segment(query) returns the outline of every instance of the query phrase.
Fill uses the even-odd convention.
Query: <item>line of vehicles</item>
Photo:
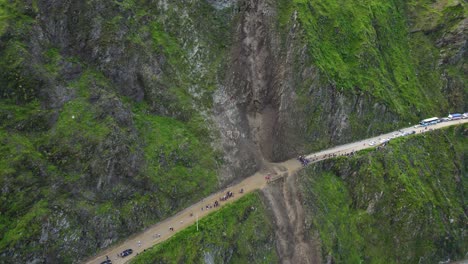
[[[420,125],[423,126],[427,126],[436,124],[441,122],[445,122],[455,120],[464,119],[468,118],[468,113],[462,113],[464,114],[456,113],[452,113],[454,114],[449,114],[448,117],[443,118],[435,117],[425,119],[421,121],[420,120]]]
[[[376,145],[380,143],[385,143],[391,140],[392,139],[403,136],[411,135],[416,133],[416,131],[412,131],[410,132],[397,132],[393,133],[390,137],[386,138],[383,138],[379,139],[379,142],[373,141],[369,142],[369,145],[372,146]]]
[[[414,126],[414,128],[426,127],[432,125],[434,125],[438,123],[450,121],[463,119],[467,119],[468,117],[468,113],[462,113],[464,114],[457,113],[453,113],[455,114],[449,114],[448,117],[441,118],[437,117],[428,118],[423,120],[421,120],[419,124]],[[416,133],[416,131],[406,132],[404,132],[400,131],[400,132],[393,133],[390,137],[386,138],[382,138],[378,140],[380,142],[372,141],[368,143],[371,147],[380,143],[382,144],[387,142],[394,138],[400,137],[401,136],[405,136]]]

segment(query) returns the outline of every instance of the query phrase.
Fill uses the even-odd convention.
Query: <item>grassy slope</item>
[[[407,2],[406,7],[409,27],[412,32],[410,36],[411,42],[412,59],[414,64],[417,68],[417,72],[421,83],[427,87],[434,86],[443,87],[444,93],[447,97],[449,102],[448,111],[452,112],[463,112],[466,108],[467,104],[468,88],[464,84],[468,81],[466,71],[465,60],[459,56],[460,48],[460,43],[445,43],[438,40],[455,35],[462,20],[468,16],[468,5],[462,1],[452,0],[441,0],[437,1],[423,0],[413,0]],[[444,87],[448,82],[449,87]]]
[[[0,0],[0,35],[9,32],[1,41],[0,62],[0,185],[3,189],[0,195],[0,252],[15,248],[20,256],[26,257],[39,252],[57,257],[54,261],[68,262],[83,256],[84,251],[91,254],[100,247],[103,240],[120,238],[157,221],[213,191],[217,186],[216,171],[217,167],[216,154],[210,146],[210,133],[200,112],[210,108],[209,98],[217,72],[212,68],[219,65],[224,41],[215,41],[218,36],[210,26],[211,31],[197,40],[185,41],[182,36],[189,36],[182,27],[175,27],[183,22],[180,16],[174,15],[183,4],[174,3],[167,12],[167,18],[149,12],[163,12],[154,7],[148,8],[133,1],[114,2],[127,11],[137,14],[128,25],[139,25],[141,17],[153,19],[149,27],[135,26],[141,30],[127,40],[164,57],[168,61],[163,67],[165,74],[159,83],[168,90],[159,101],[169,109],[169,116],[156,116],[153,108],[144,102],[138,104],[117,94],[111,81],[94,67],[75,57],[62,57],[60,50],[50,46],[36,62],[34,71],[29,67],[31,57],[25,44],[30,26],[34,21],[21,6],[20,0],[14,6]],[[38,99],[38,80],[51,80],[65,86],[71,98],[59,109],[44,109]],[[208,4],[194,3],[185,19],[200,21],[194,27],[208,29],[202,25],[221,18]],[[60,73],[65,62],[83,68],[81,75],[71,80],[63,80]],[[123,170],[114,172],[112,182],[106,182],[110,161],[115,159],[129,163],[116,164]],[[119,24],[117,18],[106,22],[108,30],[102,40],[111,39]],[[197,54],[197,58],[190,60],[186,50],[197,45],[207,48]],[[129,112],[128,124],[122,124],[110,111]],[[50,227],[56,228],[45,242],[38,243],[40,236],[48,233]],[[205,63],[194,72],[194,61]],[[133,161],[137,161],[137,170],[131,171]],[[141,40],[148,33],[152,37],[148,40]],[[110,232],[104,234],[99,230],[104,227]],[[113,102],[110,108],[105,102]],[[183,50],[180,43],[187,45]],[[82,226],[91,221],[92,225]],[[217,60],[210,58],[216,54]],[[213,23],[213,27],[221,27]]]
[[[350,158],[338,158],[311,166],[301,175],[302,187],[313,224],[313,228],[319,231],[325,258],[330,253],[338,263],[358,263],[362,261],[369,263],[430,263],[441,260],[462,258],[468,246],[464,237],[464,228],[467,220],[466,211],[465,184],[467,167],[466,156],[468,143],[466,135],[468,126],[451,128],[419,136],[395,140],[382,150],[361,152]]]
[[[261,201],[258,193],[253,193],[248,195],[216,212],[200,220],[198,233],[195,224],[178,233],[168,241],[155,246],[146,252],[138,256],[132,263],[202,263],[211,257],[214,263],[277,263],[278,261],[274,245],[274,236],[271,222],[266,215],[265,209]]]
[[[290,2],[280,1],[280,24],[284,26],[295,11],[303,29],[312,64],[318,67],[323,76],[323,82],[334,85],[339,91],[368,94],[388,106],[390,110],[411,121],[423,116],[445,114],[445,112],[440,113],[440,109],[448,110],[447,100],[442,92],[443,86],[440,76],[442,72],[435,63],[439,57],[435,43],[435,38],[410,34],[408,11],[413,5],[424,5],[423,0],[415,0],[408,3],[400,0],[385,1],[381,0],[351,1],[321,0],[316,1],[304,0],[297,0]],[[441,32],[447,31],[451,28],[446,22],[448,16],[459,10],[452,10],[449,4],[445,4],[443,11],[447,13],[432,22],[441,28]],[[451,24],[460,21],[460,16],[454,15]],[[455,75],[462,76],[462,72],[458,71]]]

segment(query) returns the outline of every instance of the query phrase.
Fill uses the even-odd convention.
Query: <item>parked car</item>
[[[123,251],[120,255],[121,257],[125,257],[132,254],[133,252],[133,250],[131,249],[127,249]]]
[[[377,142],[373,141],[369,143],[370,146],[374,146],[376,143]]]
[[[112,261],[109,259],[106,260],[100,263],[103,264],[112,264]]]

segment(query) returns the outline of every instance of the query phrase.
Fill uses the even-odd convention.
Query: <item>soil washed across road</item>
[[[137,234],[117,245],[106,250],[84,263],[91,264],[99,264],[106,260],[107,255],[114,264],[119,264],[127,262],[140,253],[156,244],[166,240],[171,237],[177,232],[193,224],[199,219],[231,202],[235,201],[246,194],[256,190],[264,188],[268,184],[264,178],[269,172],[272,176],[271,182],[295,173],[303,167],[295,158],[281,163],[271,163],[268,169],[258,172],[253,175],[234,185],[217,192],[190,206],[173,216],[165,220],[154,225],[141,233]],[[380,140],[386,138],[391,138],[396,133],[412,132],[421,133],[427,132],[449,126],[467,123],[468,119],[464,119],[440,123],[426,127],[411,127],[352,143],[338,146],[305,156],[315,162],[329,158],[335,154],[339,155],[374,147],[381,145]],[[206,210],[206,205],[213,205],[216,200],[219,202],[220,198],[225,195],[227,191],[231,191],[234,195],[226,201],[220,202],[220,206]],[[133,249],[133,254],[123,258],[118,256],[123,251],[127,249]],[[376,145],[370,147],[369,143],[375,141]],[[172,227],[174,231],[168,230]],[[243,193],[239,192],[243,188]]]

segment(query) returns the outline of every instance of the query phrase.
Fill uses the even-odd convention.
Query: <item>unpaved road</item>
[[[192,224],[196,223],[197,218],[201,218],[214,211],[219,209],[225,204],[230,203],[238,199],[244,195],[258,189],[262,189],[268,184],[265,179],[266,174],[271,172],[272,180],[274,180],[293,174],[302,168],[302,165],[294,159],[279,163],[272,163],[267,170],[258,172],[238,183],[209,196],[202,200],[190,206],[173,216],[149,228],[145,231],[139,234],[133,236],[120,244],[105,250],[85,263],[91,264],[100,263],[106,260],[106,255],[110,258],[114,264],[126,263],[139,253],[152,246],[168,239],[176,232],[181,230]],[[411,127],[352,143],[338,146],[322,151],[305,156],[315,162],[326,159],[335,154],[339,155],[377,146],[382,138],[391,138],[394,133],[415,131],[417,133],[423,133],[449,126],[467,123],[468,119],[445,122],[423,128],[417,128]],[[213,205],[213,203],[225,194],[228,190],[234,193],[233,197],[224,202],[220,202],[220,206],[206,210],[206,205]],[[132,248],[134,253],[124,258],[118,256],[123,250]],[[373,141],[378,143],[374,146],[368,144]],[[170,226],[174,228],[174,232],[169,230]],[[238,191],[245,190],[242,194]],[[160,237],[156,236],[160,233]]]

